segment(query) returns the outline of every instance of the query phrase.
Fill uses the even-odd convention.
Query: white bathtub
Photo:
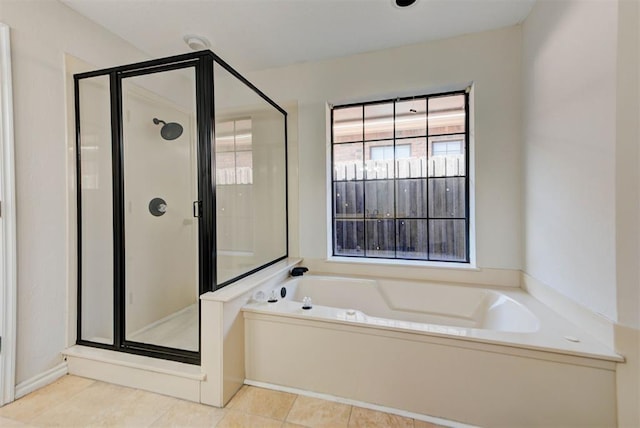
[[[423,331],[428,330],[425,324],[482,329],[510,332],[536,332],[540,324],[538,318],[523,305],[499,291],[475,288],[414,282],[330,277],[332,276],[306,276],[292,279],[283,284],[287,292],[285,299],[300,302],[306,297],[310,297],[314,305],[323,306],[308,314],[319,312],[326,314],[328,307],[337,309],[332,316],[338,319],[391,327]],[[280,292],[276,289],[276,297],[280,299]],[[292,309],[297,312],[295,303]]]
[[[258,292],[243,309],[245,321],[245,364],[247,381],[316,392],[411,412],[482,425],[538,426],[615,425],[615,363],[622,359],[602,344],[518,288],[488,288],[412,281],[305,275],[291,279],[272,289]],[[304,296],[312,299],[312,309],[302,309]]]

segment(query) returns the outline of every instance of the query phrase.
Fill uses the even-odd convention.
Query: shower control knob
[[[150,207],[148,207],[151,214],[156,217],[161,216],[165,214],[167,210],[167,203],[161,198],[155,198],[150,201],[149,206]]]

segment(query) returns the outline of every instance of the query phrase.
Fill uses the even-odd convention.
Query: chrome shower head
[[[172,122],[168,123],[160,119],[154,118],[153,123],[157,125],[162,123],[163,125],[161,129],[161,135],[163,139],[168,140],[173,140],[178,138],[182,135],[183,131],[183,127],[178,123]]]

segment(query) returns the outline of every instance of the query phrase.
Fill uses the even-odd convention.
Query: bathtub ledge
[[[225,303],[232,301],[256,287],[256,286],[269,280],[285,271],[288,271],[303,260],[299,258],[287,258],[251,275],[225,287],[219,290],[205,293],[200,296],[200,300],[215,301]]]

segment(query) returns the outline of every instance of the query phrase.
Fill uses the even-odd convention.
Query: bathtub
[[[426,415],[478,425],[553,426],[615,425],[615,365],[621,358],[589,335],[518,288],[494,288],[399,280],[306,275],[290,279],[269,290],[257,291],[243,308],[245,331],[245,364],[247,383],[330,395],[339,399],[407,412],[414,416]]]

